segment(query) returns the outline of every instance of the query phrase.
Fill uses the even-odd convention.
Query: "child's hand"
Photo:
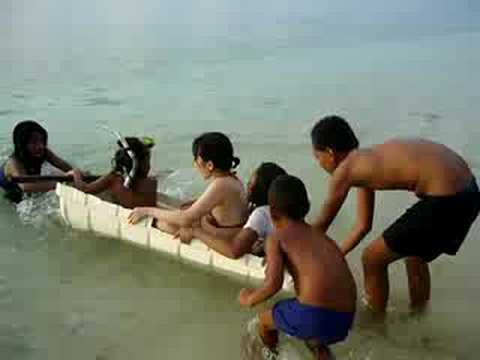
[[[174,236],[174,239],[180,239],[181,242],[186,244],[190,244],[190,243],[193,238],[193,228],[189,227],[190,228],[180,228]]]
[[[239,299],[240,305],[246,307],[250,307],[252,306],[251,295],[254,291],[254,289],[247,288],[243,288],[240,292],[239,295]]]
[[[80,181],[82,179],[83,175],[80,170],[81,169],[75,168],[67,172],[67,175],[72,175],[74,179],[74,181]]]
[[[67,176],[70,176],[75,177],[75,173],[79,173],[81,176],[81,174],[80,170],[76,168],[72,168],[72,169],[66,172],[63,173]]]
[[[73,181],[75,188],[76,188],[83,191],[84,190],[84,186],[85,184],[82,179],[82,175],[81,171],[77,168],[75,168],[71,170],[66,174],[73,176]]]
[[[88,171],[83,171],[78,168],[72,168],[72,169],[65,173],[65,175],[69,176],[73,176],[75,179],[75,174],[80,175],[81,178],[83,179],[83,178],[91,175],[92,174]]]
[[[144,207],[135,207],[129,215],[128,219],[128,223],[131,224],[135,224],[142,220],[144,217],[148,216],[148,209]]]

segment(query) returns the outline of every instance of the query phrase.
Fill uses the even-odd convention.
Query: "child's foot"
[[[321,347],[319,347],[317,351],[317,360],[335,360],[335,357],[331,351],[329,347],[323,346]]]
[[[258,333],[258,328],[259,320],[257,316],[246,323],[245,331],[242,337],[241,342],[241,360],[250,360],[254,359],[256,360],[271,359],[263,355],[263,349],[265,346],[262,341]],[[276,358],[271,358],[272,359]]]
[[[265,360],[276,360],[278,354],[274,351],[273,351],[267,347],[263,347],[262,350],[262,358]]]

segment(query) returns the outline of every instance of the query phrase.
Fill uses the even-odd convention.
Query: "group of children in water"
[[[195,139],[192,145],[193,165],[209,184],[201,196],[174,209],[156,207],[156,179],[149,177],[151,144],[136,138],[125,138],[128,146],[117,151],[113,160],[112,171],[91,183],[81,180],[84,174],[54,154],[47,146],[48,134],[37,122],[26,121],[17,125],[13,131],[14,153],[0,169],[0,183],[9,199],[18,203],[28,192],[46,192],[56,187],[54,182],[18,184],[11,181],[14,176],[40,174],[42,163],[48,162],[73,178],[73,185],[88,193],[109,192],[113,201],[132,210],[128,222],[135,223],[147,216],[155,217],[155,226],[186,242],[196,237],[214,250],[230,258],[238,258],[248,253],[266,256],[266,277],[262,288],[244,289],[239,294],[240,305],[251,307],[268,299],[281,290],[285,270],[292,274],[297,297],[279,301],[275,305],[259,314],[259,333],[270,354],[274,353],[280,331],[307,341],[318,359],[329,359],[328,345],[344,340],[352,326],[356,309],[356,285],[345,258],[372,229],[375,190],[403,190],[414,192],[419,200],[364,249],[362,256],[365,289],[369,308],[384,315],[388,298],[388,265],[400,259],[405,259],[412,307],[421,308],[428,302],[430,294],[430,277],[428,263],[444,253],[451,255],[456,254],[480,210],[480,193],[473,174],[464,160],[446,146],[422,139],[395,139],[367,148],[359,148],[358,139],[347,122],[339,116],[327,116],[317,122],[311,132],[313,154],[320,167],[331,174],[327,195],[319,214],[311,224],[305,221],[310,205],[306,189],[302,181],[274,163],[264,162],[253,172],[246,189],[234,171],[240,161],[234,154],[233,147],[227,136],[218,132],[205,133]],[[357,219],[349,235],[338,245],[326,235],[328,230],[352,188],[357,189]],[[133,164],[129,151],[134,153],[138,165],[131,189],[124,186],[123,177],[131,171]]]

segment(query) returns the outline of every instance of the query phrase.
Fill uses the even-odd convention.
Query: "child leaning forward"
[[[267,265],[265,282],[261,288],[253,289],[244,289],[240,292],[239,299],[241,305],[250,307],[266,300],[282,289],[285,268],[289,271],[293,278],[296,293],[296,297],[277,302],[273,307],[259,314],[259,334],[266,346],[265,351],[275,353],[278,340],[278,330],[306,341],[310,348],[314,348],[316,359],[328,359],[329,355],[328,345],[342,341],[346,338],[353,323],[356,306],[356,287],[353,277],[345,260],[335,242],[323,233],[311,227],[303,220],[310,208],[307,192],[301,180],[291,175],[282,175],[275,179],[269,190],[268,199],[271,215],[275,230],[267,242],[266,255]]]

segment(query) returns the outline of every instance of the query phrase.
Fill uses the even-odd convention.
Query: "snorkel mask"
[[[124,138],[118,133],[118,138],[117,143],[122,149],[126,151],[127,155],[131,158],[132,162],[132,167],[130,171],[126,176],[124,180],[123,186],[128,189],[130,189],[136,174],[138,170],[138,161],[133,151],[130,149],[128,144]]]
[[[126,164],[122,161],[116,164],[121,166],[121,171],[124,177],[124,186],[129,189],[138,175],[145,173],[144,164],[146,155],[144,151],[150,152],[150,149],[155,145],[155,141],[151,137],[133,138],[127,138],[129,137],[117,140],[117,144],[120,146],[122,153],[130,158],[130,164]],[[139,148],[140,145],[136,142],[140,142],[142,148]]]
[[[117,143],[120,148],[124,150],[132,162],[132,166],[129,172],[125,171],[127,174],[124,178],[123,186],[128,189],[130,189],[136,176],[139,169],[139,162],[134,152],[133,152],[125,138],[118,132],[109,128],[106,126],[101,126],[101,128],[113,134],[117,139]],[[149,148],[154,147],[155,143],[154,139],[150,137],[142,137],[140,139],[144,145],[145,145]]]

